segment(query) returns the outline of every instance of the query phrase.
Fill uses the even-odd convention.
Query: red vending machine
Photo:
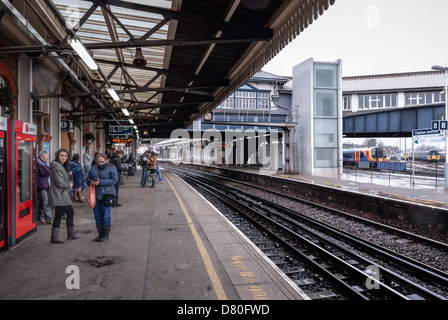
[[[7,170],[6,163],[6,141],[7,127],[8,123],[6,118],[0,116],[0,251],[7,248],[7,236],[8,232],[7,227],[8,223],[7,204],[7,185],[6,174]]]
[[[7,160],[8,210],[9,208],[8,236],[9,240],[8,245],[12,247],[29,233],[36,229],[37,213],[37,196],[36,173],[36,141],[37,129],[36,125],[27,123],[20,121],[8,119],[8,137]]]

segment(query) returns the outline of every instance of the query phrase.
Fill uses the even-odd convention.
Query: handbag
[[[115,202],[115,194],[110,194],[112,193],[105,194],[104,191],[104,186],[103,189],[103,200],[102,198],[103,205],[108,206],[112,206]],[[107,188],[110,193],[110,190],[108,186]]]
[[[120,185],[124,185],[125,183],[125,176],[122,174],[120,174]]]
[[[88,202],[91,208],[94,208],[96,204],[96,192],[95,185],[93,185],[93,180],[90,185],[89,193]]]

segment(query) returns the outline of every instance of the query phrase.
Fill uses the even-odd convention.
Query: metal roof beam
[[[239,37],[229,38],[225,37],[219,38],[214,38],[196,39],[192,40],[188,39],[177,39],[169,40],[171,39],[161,40],[147,40],[143,41],[139,40],[132,41],[110,42],[85,43],[85,48],[92,50],[105,49],[124,48],[141,47],[164,46],[195,46],[206,45],[214,43],[219,44],[224,44],[239,43],[263,41],[268,41],[272,39],[272,33],[270,32],[268,36],[268,34],[257,36]],[[69,45],[61,45],[61,47],[66,49],[70,49]]]
[[[134,3],[118,0],[83,0],[85,1],[94,3],[102,6],[107,5],[129,9],[138,11],[154,13],[159,14],[167,18],[173,19],[177,19],[179,12],[168,9],[146,5]]]
[[[128,63],[122,63],[120,62],[107,60],[101,59],[96,58],[95,61],[100,64],[104,64],[115,65],[123,66],[129,68],[137,68],[133,65]],[[158,73],[165,74],[169,71],[167,69],[163,69],[155,68],[147,66],[148,67],[140,68],[138,69],[140,70],[153,71]],[[1,48],[0,51],[1,53]]]
[[[187,89],[190,89],[189,94],[192,95],[208,96],[209,93],[201,91],[197,89],[212,89],[216,86],[200,87],[196,86],[192,87],[168,87],[148,88],[132,86],[137,89],[116,90],[117,94],[143,93],[146,92],[168,92],[173,91],[182,92]],[[106,96],[109,94],[107,91],[103,91],[97,90],[98,91],[86,92],[80,92],[64,94],[55,94],[39,95],[35,95],[35,99],[60,98],[68,98],[88,96]],[[98,81],[102,83],[99,89],[104,87],[105,81]],[[119,85],[118,83],[114,85]]]

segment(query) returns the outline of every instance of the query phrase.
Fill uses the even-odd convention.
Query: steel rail
[[[372,247],[370,243],[366,245],[366,241],[348,234],[340,230],[323,223],[317,221],[308,217],[304,217],[297,212],[283,207],[258,197],[256,197],[241,190],[235,187],[227,186],[229,188],[233,189],[235,194],[239,196],[244,193],[248,197],[255,198],[255,205],[260,202],[269,205],[271,210],[273,208],[281,212],[287,212],[290,218],[297,219],[299,214],[300,219],[312,224],[314,228],[318,228],[327,234],[329,232],[336,233],[338,237],[350,242],[355,247],[359,247],[371,253],[384,256],[395,261],[396,264],[403,266],[403,264],[410,265],[412,270],[417,270],[421,273],[427,274],[429,272],[430,275],[441,281],[446,283],[447,279],[439,274],[434,275],[432,271],[426,269],[426,265],[421,265],[415,266],[409,258],[403,260],[399,257],[397,258],[394,253],[383,250],[376,245]],[[382,267],[379,267],[382,274],[392,278],[399,283],[406,283],[402,287],[412,287],[413,290],[423,296],[435,299],[443,299],[445,298],[421,286],[411,282],[397,274],[390,271]],[[335,246],[332,242],[323,237],[318,240],[331,246]],[[345,250],[343,247],[335,249],[344,252],[347,254],[354,255],[353,252]],[[364,263],[375,264],[355,254],[357,259],[362,259]],[[286,222],[294,224],[296,228],[302,228],[302,226],[294,222],[288,221]],[[273,220],[265,215],[265,219]],[[277,222],[273,221],[271,223],[277,224]],[[366,275],[364,272],[363,274],[364,278]],[[309,244],[314,247],[314,244]],[[206,182],[209,184],[210,180]],[[383,282],[381,285],[384,286]]]

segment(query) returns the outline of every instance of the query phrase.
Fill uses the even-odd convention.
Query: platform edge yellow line
[[[203,243],[189,214],[182,200],[178,194],[170,180],[165,176],[166,181],[167,181],[174,193],[180,205],[194,238],[198,249],[200,253],[209,276],[218,299],[219,300],[227,300],[227,297],[211,260]]]

